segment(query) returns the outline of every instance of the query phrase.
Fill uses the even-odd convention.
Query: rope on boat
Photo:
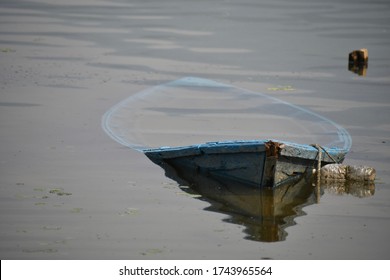
[[[376,176],[376,172],[374,168],[367,166],[353,166],[338,164],[334,158],[327,152],[325,148],[317,144],[310,145],[318,150],[317,157],[316,155],[317,160],[316,179],[316,202],[319,203],[320,201],[320,197],[321,183],[323,183],[325,187],[330,184],[342,183],[342,185],[346,186],[352,182],[354,186],[368,186],[370,189],[369,195],[375,186],[373,183]],[[323,152],[335,163],[333,164],[327,164],[322,168],[322,161],[324,157]]]
[[[315,147],[318,151],[320,154],[323,151],[334,163],[338,163],[337,162],[335,159],[325,148],[318,144],[311,144],[311,146]]]

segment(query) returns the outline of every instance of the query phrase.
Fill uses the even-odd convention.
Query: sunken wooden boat
[[[332,163],[341,163],[344,159],[347,151],[339,148],[329,148],[316,145],[305,145],[287,142],[283,142],[274,140],[253,140],[251,141],[242,141],[208,142],[203,144],[178,147],[165,147],[149,149],[144,150],[145,155],[156,164],[164,168],[166,164],[174,168],[185,168],[193,170],[205,176],[209,176],[212,178],[227,180],[260,188],[263,187],[274,188],[298,179],[305,174],[311,174],[317,167]]]
[[[341,163],[351,146],[351,138],[346,130],[327,118],[306,109],[258,92],[254,92],[210,80],[194,77],[185,77],[146,90],[130,96],[107,111],[102,120],[102,125],[107,134],[123,145],[144,153],[155,163],[163,167],[168,164],[174,167],[185,167],[214,178],[222,178],[258,187],[277,187],[285,183],[328,163]],[[263,139],[264,135],[269,139],[283,139],[287,141],[269,140],[247,140],[251,139]],[[317,143],[317,146],[297,144],[295,143]]]

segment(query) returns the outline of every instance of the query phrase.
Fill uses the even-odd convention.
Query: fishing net
[[[187,77],[157,86],[132,95],[107,111],[103,117],[102,125],[107,134],[118,142],[128,147],[141,151],[148,148],[184,146],[217,141],[244,140],[265,140],[270,139],[293,142],[303,144],[317,144],[331,148],[338,148],[348,151],[351,145],[351,138],[346,130],[329,119],[308,110],[258,92],[254,92],[209,80],[192,77]]]

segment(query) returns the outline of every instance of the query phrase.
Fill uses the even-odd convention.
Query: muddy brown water
[[[311,1],[303,0],[253,1],[188,1],[88,1],[31,1],[5,0],[0,2],[0,253],[1,259],[337,259],[388,259],[390,255],[389,235],[390,229],[390,117],[389,113],[390,61],[388,57],[390,42],[390,5],[385,1]],[[375,167],[377,171],[376,185],[363,192],[356,188],[323,188],[319,203],[311,203],[305,195],[303,201],[294,201],[282,222],[282,232],[270,241],[254,233],[262,225],[220,202],[200,197],[198,193],[165,176],[164,171],[146,158],[143,154],[120,145],[107,136],[101,128],[101,116],[112,106],[125,98],[142,90],[184,76],[197,76],[268,94],[311,110],[333,120],[347,129],[352,137],[353,144],[345,162],[349,164],[363,164]],[[369,54],[367,76],[360,76],[348,71],[348,52],[367,47]],[[267,223],[263,229],[272,236],[271,226]],[[241,193],[241,198],[252,199],[248,193]]]

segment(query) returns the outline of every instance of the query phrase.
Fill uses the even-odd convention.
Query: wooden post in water
[[[366,76],[367,69],[368,65],[368,50],[364,48],[363,49],[355,50],[350,53],[349,52],[348,65],[348,69],[353,72],[361,76]]]

